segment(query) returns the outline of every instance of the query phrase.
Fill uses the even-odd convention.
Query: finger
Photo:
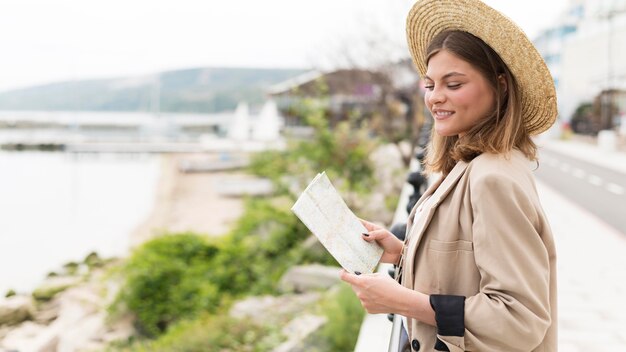
[[[388,234],[387,230],[383,229],[377,229],[379,230],[368,231],[367,236],[363,235],[363,237],[366,241],[370,242],[374,240],[381,240],[387,237],[389,235]]]
[[[359,220],[362,224],[368,231],[372,231],[376,229],[376,225],[370,222],[359,218]]]
[[[363,233],[362,236],[363,239],[368,242],[372,242],[375,241],[375,236],[372,235],[371,232],[365,232],[367,233]]]
[[[349,272],[344,269],[341,270],[340,276],[341,280],[342,280],[352,285],[354,285],[358,283],[359,279],[357,275],[349,273]]]

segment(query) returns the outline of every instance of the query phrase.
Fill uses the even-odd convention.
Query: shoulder
[[[525,157],[524,154],[517,150],[513,150],[510,154],[494,154],[484,153],[477,157],[469,163],[467,171],[469,180],[469,185],[473,193],[490,192],[497,190],[513,192],[512,191],[525,193],[528,195],[536,193],[536,189],[532,169],[532,162]]]
[[[467,171],[472,179],[478,180],[483,178],[494,179],[500,179],[523,180],[533,176],[531,169],[532,165],[531,161],[526,158],[523,153],[517,150],[513,150],[508,154],[499,154],[483,153],[469,163]]]

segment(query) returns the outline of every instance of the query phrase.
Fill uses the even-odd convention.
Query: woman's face
[[[435,131],[442,136],[461,136],[471,129],[478,121],[492,113],[495,108],[495,93],[483,75],[468,63],[446,50],[444,48],[429,59],[426,75],[424,80],[426,89],[425,98],[425,104],[432,114],[435,122]]]

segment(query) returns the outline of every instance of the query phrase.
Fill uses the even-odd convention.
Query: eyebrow
[[[442,79],[445,79],[454,76],[465,76],[467,75],[457,72],[450,72],[443,76]],[[429,76],[425,75],[424,78],[432,81],[432,80]]]

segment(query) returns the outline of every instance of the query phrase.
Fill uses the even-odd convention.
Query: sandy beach
[[[132,232],[129,243],[133,247],[165,232],[173,233],[191,231],[196,233],[217,236],[225,234],[233,223],[240,217],[243,211],[243,200],[239,198],[222,196],[217,191],[220,181],[226,178],[244,178],[248,176],[239,171],[225,171],[206,173],[183,173],[178,170],[178,165],[181,160],[199,159],[205,157],[201,155],[185,154],[168,154],[162,156],[161,165],[161,174],[157,186],[154,206],[149,216]]]

